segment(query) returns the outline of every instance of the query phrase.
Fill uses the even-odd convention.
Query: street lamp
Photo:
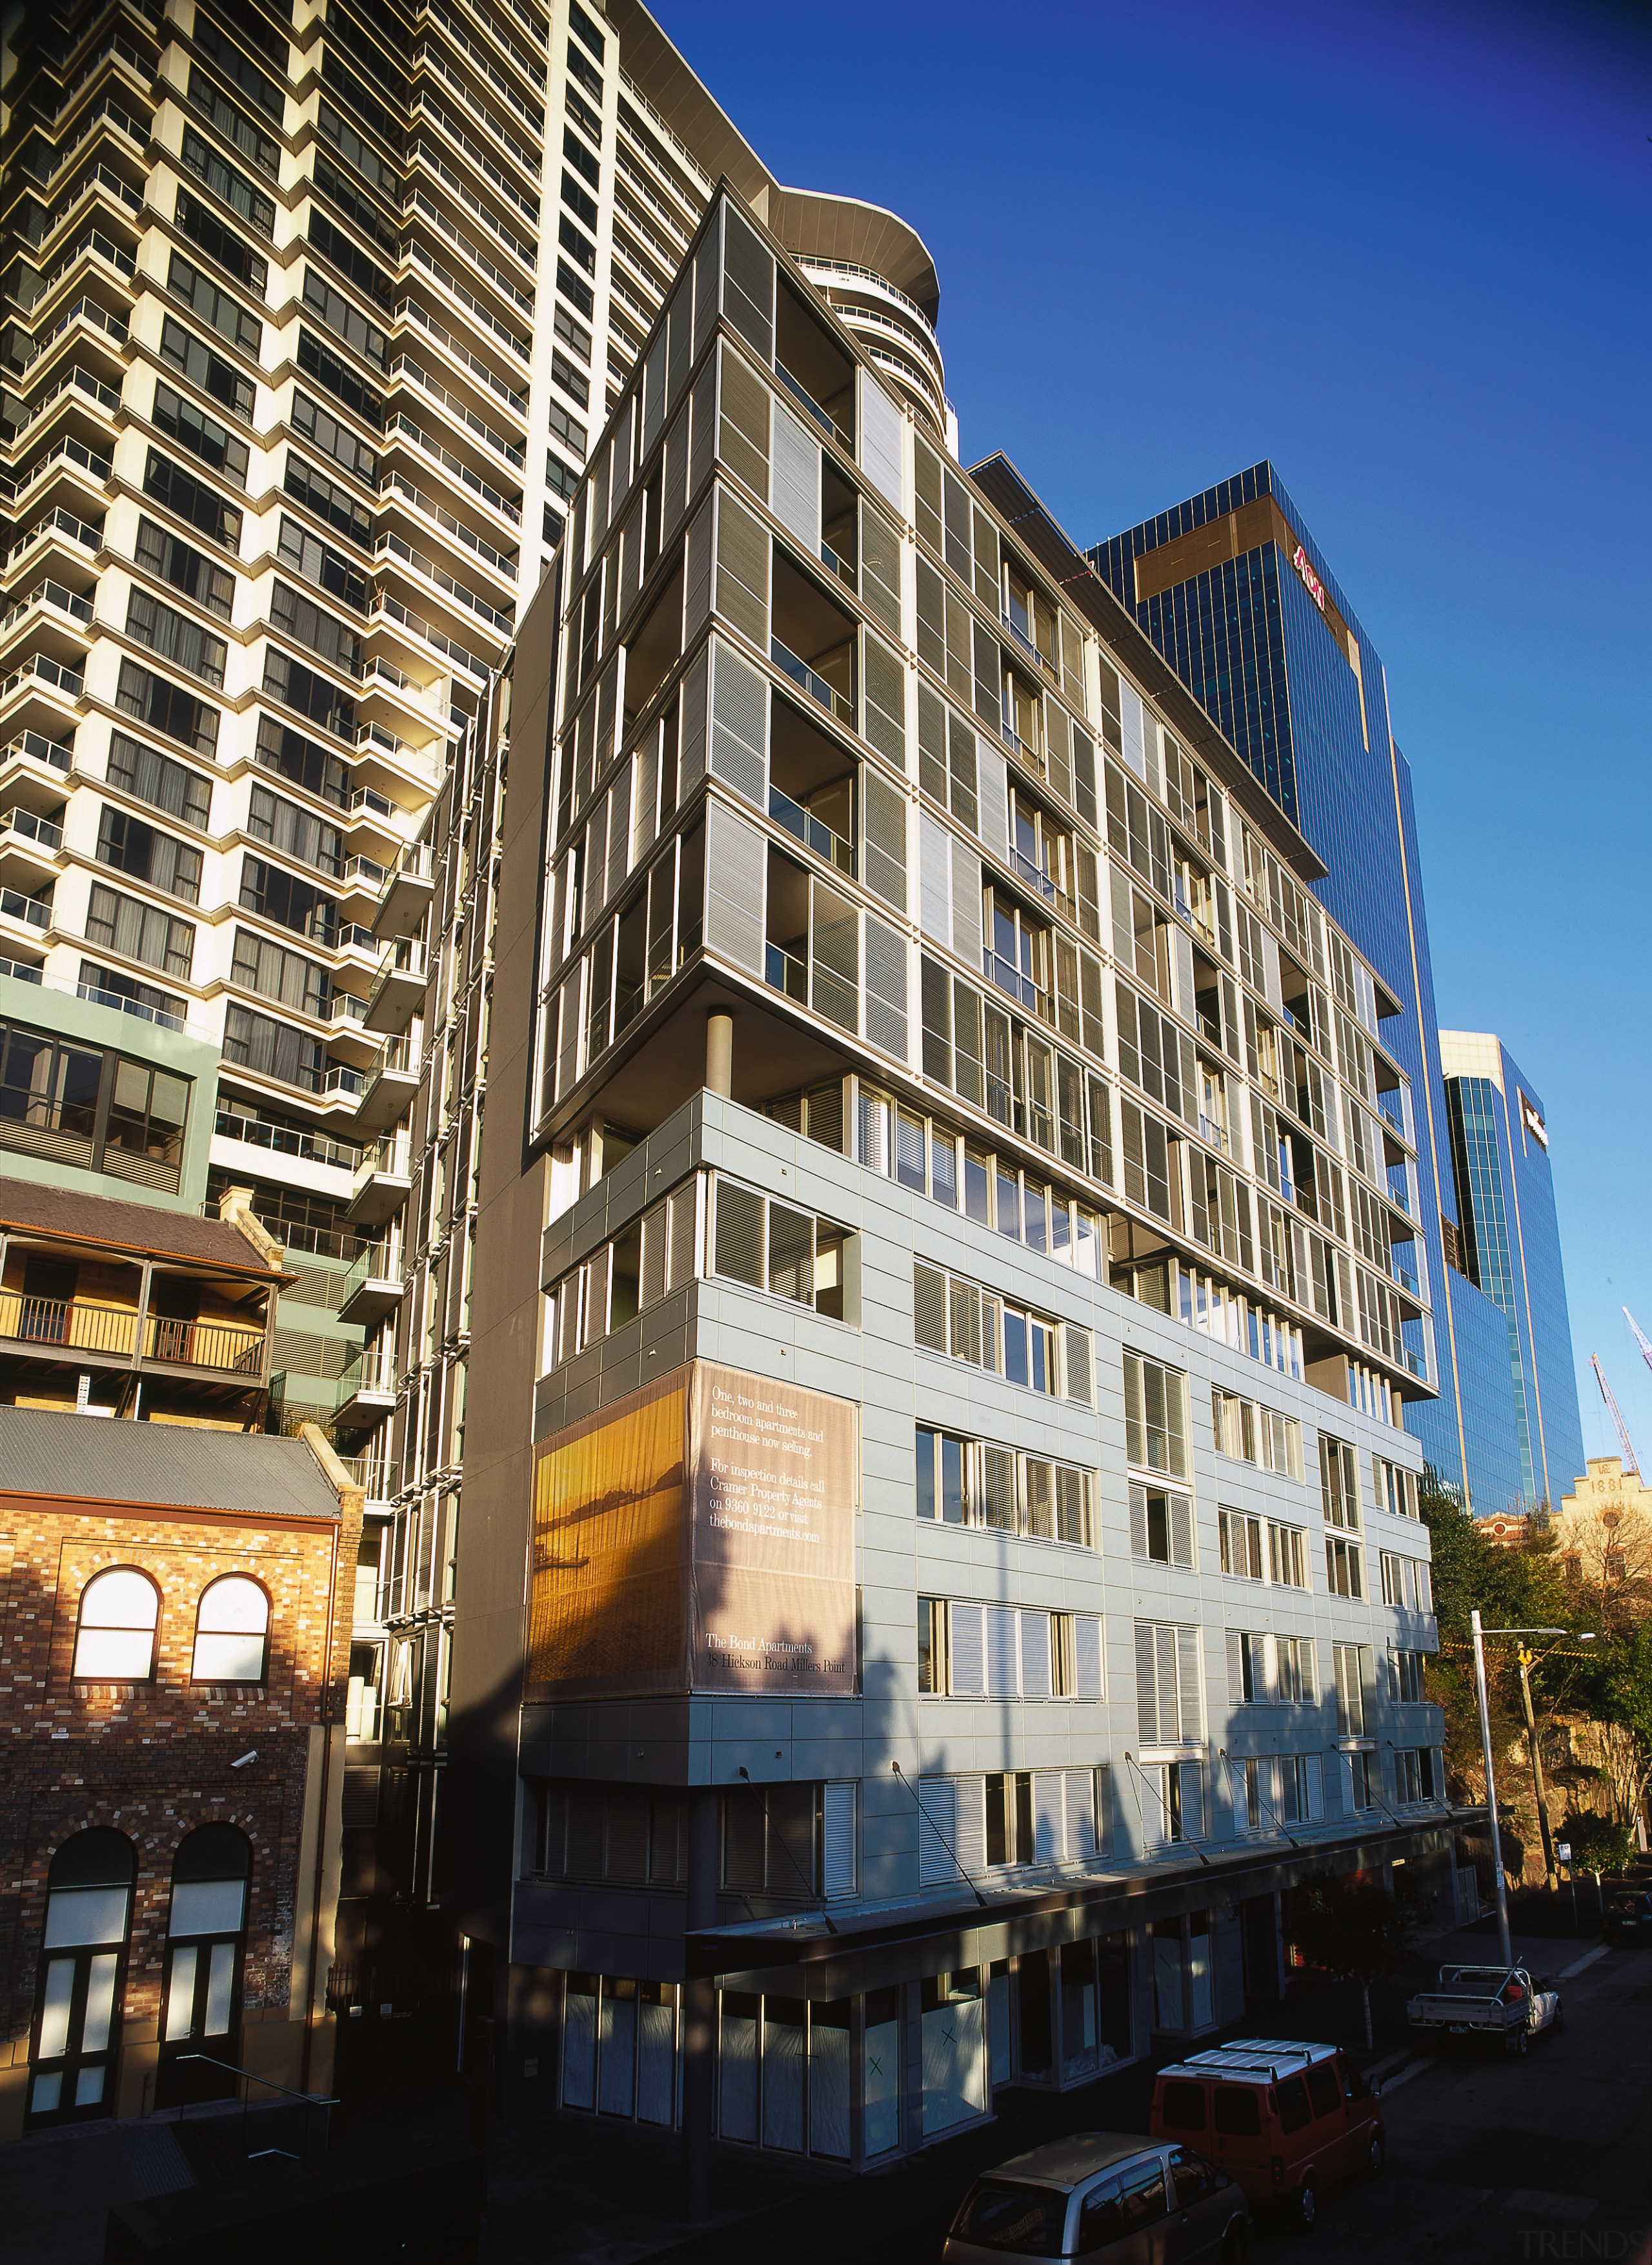
[[[1502,1861],[1482,1638],[1487,1635],[1502,1636],[1547,1635],[1559,1637],[1573,1633],[1561,1628],[1536,1627],[1483,1629],[1478,1607],[1470,1611],[1477,1695],[1488,1796],[1501,1950],[1505,1968],[1513,1964],[1508,1914],[1506,1885]],[[1577,1636],[1579,1642],[1593,1642],[1596,1636],[1587,1632]]]

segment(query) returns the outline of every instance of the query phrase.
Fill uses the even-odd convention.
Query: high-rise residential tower
[[[1434,1326],[1414,1333],[1408,1350],[1439,1395],[1413,1401],[1407,1417],[1437,1474],[1473,1504],[1503,1507],[1521,1471],[1513,1398],[1502,1382],[1501,1317],[1463,1271],[1437,1039],[1431,964],[1409,767],[1394,736],[1382,663],[1344,592],[1271,463],[1263,462],[1094,547],[1089,560],[1316,852],[1325,869],[1312,883],[1316,896],[1363,952],[1401,1013],[1391,1023],[1393,1052],[1407,1072],[1414,1101],[1418,1236],[1395,1260],[1396,1276],[1425,1285]]]
[[[1545,1111],[1539,1096],[1497,1036],[1442,1031],[1439,1036],[1465,1270],[1504,1315],[1521,1462],[1520,1501],[1555,1505],[1583,1468],[1583,1446]]]

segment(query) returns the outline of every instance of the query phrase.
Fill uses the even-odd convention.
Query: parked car
[[[957,2213],[943,2249],[943,2265],[1021,2265],[1019,2261],[1082,2257],[1088,2265],[1188,2265],[1199,2259],[1212,2265],[1245,2265],[1251,2222],[1243,2191],[1234,2180],[1189,2145],[1155,2143],[1138,2134],[1080,2133],[1019,2155],[975,2180]]]
[[[1252,2204],[1273,2204],[1300,2230],[1312,2227],[1323,2190],[1343,2178],[1381,2173],[1386,2152],[1382,2114],[1369,2084],[1344,2054],[1330,2045],[1274,2040],[1238,2040],[1194,2055],[1158,2072],[1149,2123],[1151,2134],[1196,2146],[1236,2181]]]
[[[1524,1966],[1442,1966],[1437,1990],[1417,1993],[1408,2004],[1408,2021],[1412,2028],[1442,2031],[1448,2036],[1475,2036],[1499,2045],[1510,2055],[1525,2055],[1531,2037],[1545,2029],[1560,2030],[1565,2023],[1561,1995],[1549,1988],[1546,1975],[1535,1983]]]
[[[1603,1931],[1608,1941],[1633,1946],[1652,1942],[1652,1892],[1634,1891],[1616,1896],[1605,1915]]]

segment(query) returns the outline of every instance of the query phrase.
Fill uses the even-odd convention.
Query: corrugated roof
[[[302,1438],[209,1431],[186,1426],[0,1407],[0,1492],[312,1518],[337,1518],[339,1499]]]
[[[134,1202],[82,1194],[33,1182],[0,1178],[0,1228],[41,1232],[140,1252],[215,1264],[248,1274],[279,1276],[279,1270],[269,1269],[247,1238],[233,1224]]]

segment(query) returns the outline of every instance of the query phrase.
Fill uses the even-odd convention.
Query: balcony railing
[[[852,878],[855,870],[853,845],[771,783],[769,790],[769,814],[800,842]]]
[[[94,1305],[77,1300],[62,1300],[0,1292],[0,1336],[45,1347],[62,1347],[130,1358],[135,1340],[135,1312]]]
[[[56,852],[62,846],[62,832],[60,827],[25,810],[15,806],[0,815],[0,835],[10,834],[32,841],[48,851]]]
[[[221,1110],[215,1118],[215,1134],[296,1157],[300,1160],[352,1171],[360,1164],[363,1152],[358,1144],[283,1126],[271,1125]]]
[[[787,647],[778,637],[771,635],[771,657],[775,666],[790,677],[839,720],[853,728],[855,721],[853,702],[833,688]]]
[[[340,1382],[345,1399],[361,1395],[393,1398],[397,1389],[394,1354],[373,1351],[363,1354],[342,1373]]]
[[[1038,892],[1047,902],[1054,903],[1057,892],[1052,878],[1024,854],[1012,848],[1008,855],[1010,869],[1030,887]]]
[[[397,1460],[368,1455],[339,1457],[353,1483],[361,1488],[371,1500],[389,1500],[398,1491],[400,1466]]]
[[[70,768],[74,753],[72,744],[49,741],[41,732],[25,730],[0,750],[0,763],[23,755],[45,763],[66,776]]]
[[[188,1321],[151,1315],[147,1318],[143,1347],[144,1358],[160,1361],[213,1368],[239,1374],[257,1376],[262,1369],[266,1333],[214,1323]]]
[[[47,903],[24,896],[13,890],[0,888],[0,915],[18,920],[37,929],[44,931],[50,926],[51,908]]]
[[[770,987],[804,1005],[808,1003],[807,968],[804,962],[773,943],[766,943],[765,979]]]
[[[850,455],[855,452],[853,436],[838,425],[833,418],[778,360],[775,364],[775,374],[807,413],[828,437],[839,441]]]

